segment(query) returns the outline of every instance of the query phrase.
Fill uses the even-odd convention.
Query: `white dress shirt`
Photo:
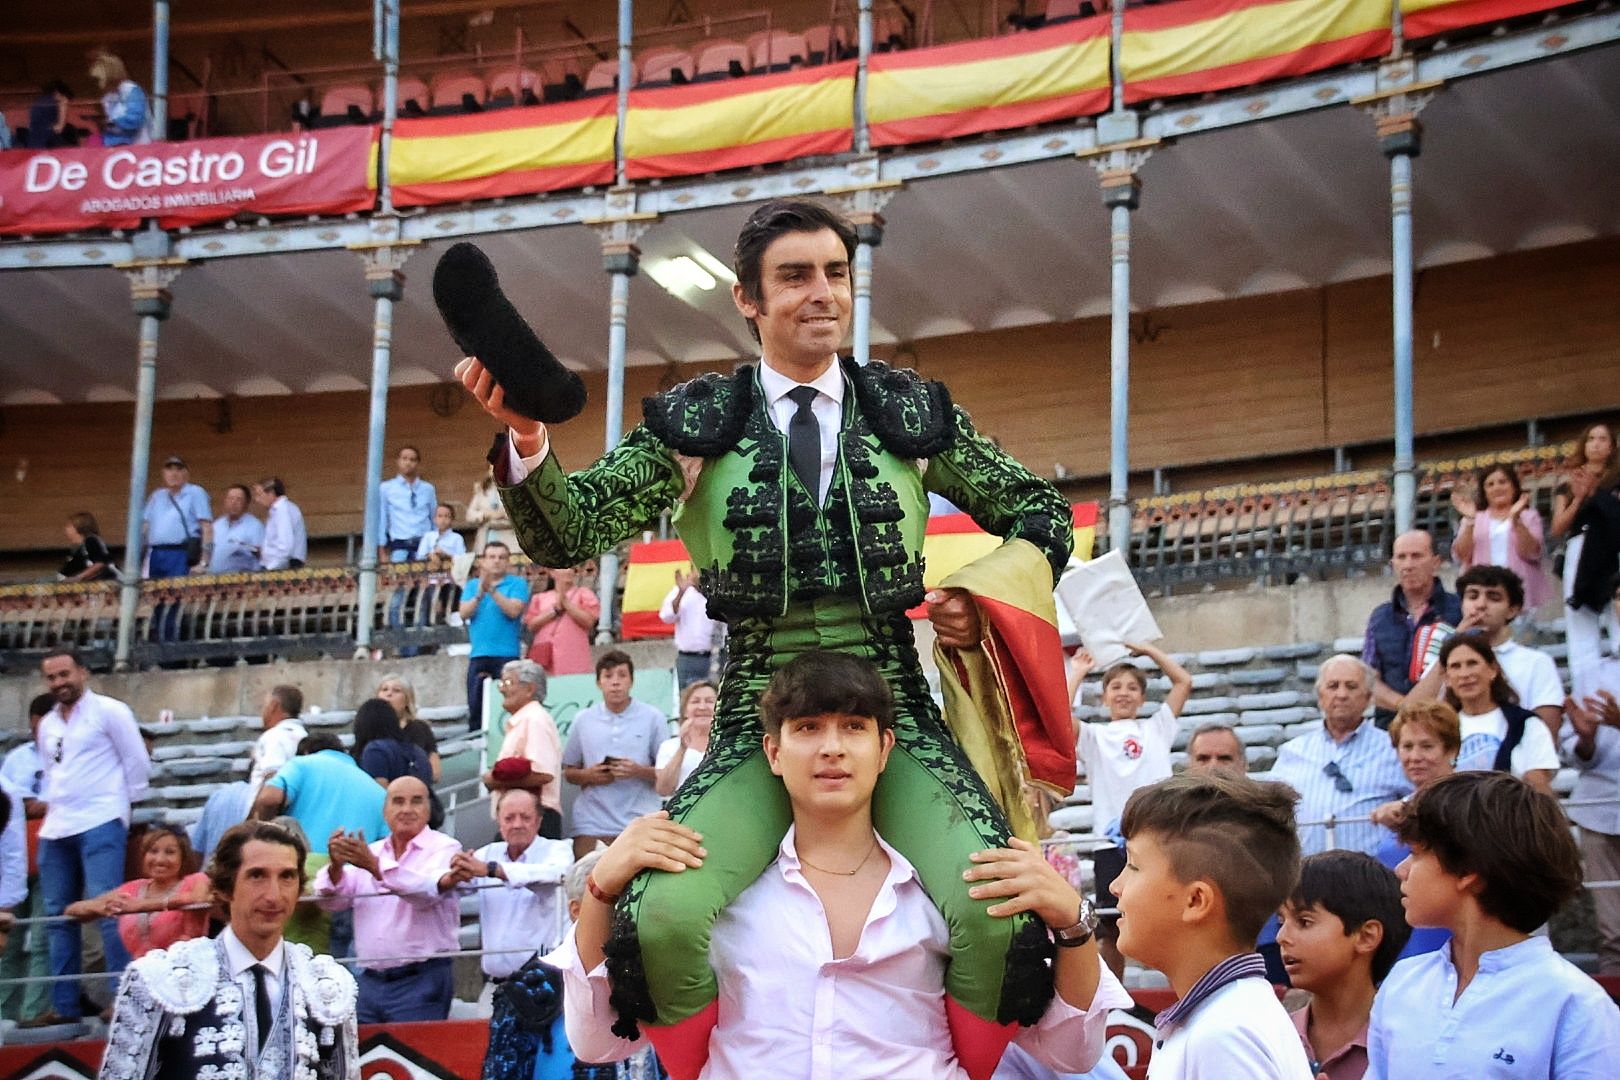
[[[1546,706],[1562,707],[1565,696],[1554,659],[1542,651],[1524,646],[1510,639],[1492,648],[1506,681],[1519,696],[1518,704],[1525,709],[1533,710]]]
[[[759,1077],[812,1080],[963,1080],[967,1075],[954,1058],[945,1009],[944,974],[950,951],[947,928],[907,860],[884,842],[891,868],[868,913],[855,953],[836,960],[821,900],[801,874],[791,827],[780,846],[778,859],[718,917],[711,937],[710,958],[719,980],[718,1021],[710,1037],[709,1059],[700,1076],[706,1080],[754,1080]],[[1016,1041],[1040,1061],[1063,1072],[1088,1069],[1103,1053],[1109,1009],[1130,1007],[1132,1000],[1100,960],[1100,985],[1089,1010],[1076,1009],[1056,996],[1037,1026],[1021,1031]],[[605,965],[585,973],[571,934],[558,954],[565,977],[564,1007],[568,1041],[581,1062],[622,1060],[645,1044],[612,1035],[613,1016]]]
[[[65,719],[61,703],[42,719],[36,741],[44,767],[42,796],[48,807],[39,835],[44,840],[76,835],[115,819],[130,824],[132,803],[146,795],[151,764],[141,733],[129,707],[120,701],[86,690]]]
[[[1520,943],[1482,953],[1476,974],[1459,996],[1451,945],[1398,962],[1375,998],[1368,1034],[1368,1080],[1397,1080],[1408,1077],[1442,1080],[1553,1078],[1560,1080],[1608,1080],[1615,1075],[1615,1054],[1620,1045],[1620,1010],[1596,982],[1557,954],[1546,937],[1530,937]]]
[[[415,555],[418,560],[425,560],[437,551],[452,557],[466,554],[465,539],[453,529],[448,529],[441,533],[432,530],[421,538]]]
[[[468,885],[476,885],[484,956],[480,959],[484,973],[493,978],[504,978],[513,974],[537,952],[545,953],[555,947],[562,937],[567,908],[563,901],[561,883],[573,862],[571,841],[538,837],[514,860],[505,840],[498,840],[474,852],[479,861],[500,863],[507,880],[484,877],[473,879]]]
[[[233,929],[227,925],[218,938],[223,943],[230,976],[243,992],[243,1021],[247,1029],[247,1046],[257,1046],[256,988],[253,967],[260,964],[266,969],[265,984],[272,1019],[279,1015],[285,980],[285,942],[280,940],[262,961],[255,957],[234,933]]]
[[[301,511],[287,496],[281,495],[269,507],[260,554],[261,565],[268,570],[288,569],[291,560],[307,561],[307,532]]]
[[[24,801],[25,793],[0,777],[0,786],[11,801],[10,815],[4,829],[0,834],[0,909],[10,910],[26,901],[28,891],[26,820]]]
[[[260,734],[250,754],[251,766],[249,784],[256,789],[295,756],[298,745],[309,733],[297,718],[287,718]]]
[[[661,603],[659,617],[663,623],[674,626],[674,645],[679,652],[712,654],[715,624],[708,616],[706,598],[694,587],[688,587],[682,594],[679,586],[672,586]],[[677,594],[680,594],[679,610],[675,605]]]
[[[821,454],[819,476],[818,503],[824,501],[830,485],[837,458],[845,388],[841,368],[835,359],[821,376],[811,382],[802,384],[762,362],[758,367],[760,382],[769,415],[775,428],[785,434],[799,406],[786,395],[801,385],[808,385],[819,391],[810,408],[818,423]]]

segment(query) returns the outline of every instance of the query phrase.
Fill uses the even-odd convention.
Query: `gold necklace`
[[[852,871],[835,871],[818,866],[800,854],[799,861],[805,865],[820,872],[838,876],[854,876],[864,867],[878,847],[878,839],[874,836],[872,845],[859,864]]]

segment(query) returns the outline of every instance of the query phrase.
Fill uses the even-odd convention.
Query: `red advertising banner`
[[[42,234],[96,228],[133,228],[144,218],[156,218],[168,228],[228,219],[242,212],[257,214],[336,214],[369,209],[375,201],[370,179],[374,128],[357,127],[239,138],[219,138],[118,147],[0,153],[0,234]]]

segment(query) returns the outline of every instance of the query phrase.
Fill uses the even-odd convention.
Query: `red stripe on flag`
[[[1388,52],[1392,43],[1391,31],[1385,28],[1300,48],[1291,52],[1182,74],[1134,80],[1126,84],[1125,99],[1130,104],[1154,98],[1215,91],[1234,87],[1247,86],[1274,79],[1303,75],[1341,64],[1378,56]]]
[[[769,139],[737,146],[674,154],[638,156],[627,160],[627,175],[633,179],[692,175],[784,161],[809,155],[844,153],[852,148],[853,130],[844,128]]]
[[[1454,3],[1410,13],[1403,16],[1403,33],[1408,40],[1431,36],[1464,27],[1503,20],[1523,15],[1565,6],[1568,0],[1462,0]]]
[[[456,180],[427,182],[397,185],[393,188],[395,204],[403,206],[427,205],[478,199],[523,195],[610,183],[615,172],[612,160],[562,166],[507,172]]]
[[[666,563],[685,563],[691,561],[682,541],[678,539],[668,539],[631,544],[629,564]]]
[[[873,146],[885,146],[924,142],[1101,113],[1108,108],[1110,91],[1105,87],[1039,100],[874,123],[871,129]]]

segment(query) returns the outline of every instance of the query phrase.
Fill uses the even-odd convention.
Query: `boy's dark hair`
[[[844,247],[847,259],[853,260],[857,239],[854,227],[842,216],[828,207],[814,201],[798,199],[781,199],[766,203],[751,213],[739,233],[734,250],[734,269],[744,297],[757,306],[763,307],[762,258],[769,245],[780,236],[793,232],[814,233],[827,228],[836,234]],[[759,340],[758,329],[753,320],[748,322],[755,341]]]
[[[1104,691],[1113,679],[1122,674],[1127,674],[1135,679],[1140,690],[1145,694],[1147,689],[1147,676],[1140,668],[1128,661],[1121,661],[1108,668],[1101,677],[1101,685]]]
[[[223,833],[213,852],[206,869],[212,890],[227,912],[241,866],[245,844],[255,840],[292,847],[296,852],[300,886],[299,893],[303,892],[308,880],[305,866],[308,849],[303,839],[282,826],[266,821],[251,821],[232,826]]]
[[[605,652],[596,660],[594,669],[595,675],[598,679],[607,671],[620,666],[627,667],[632,678],[635,672],[634,663],[630,655],[621,650],[612,649]]]
[[[1519,575],[1508,567],[1486,564],[1471,567],[1458,576],[1456,583],[1456,592],[1460,597],[1470,585],[1485,588],[1502,588],[1506,593],[1511,607],[1522,609],[1525,601],[1523,582]]]
[[[1377,921],[1383,929],[1382,941],[1371,956],[1371,977],[1375,985],[1382,983],[1409,939],[1411,930],[1405,919],[1399,881],[1395,874],[1376,859],[1359,851],[1333,850],[1306,857],[1301,864],[1299,880],[1287,902],[1296,909],[1318,907],[1339,919],[1348,937],[1368,922]]]
[[[31,699],[28,710],[29,719],[46,716],[56,705],[56,699],[51,694],[40,694]]]
[[[1300,848],[1295,825],[1296,792],[1285,783],[1257,781],[1226,773],[1198,775],[1184,774],[1136,790],[1125,806],[1120,828],[1127,839],[1148,832],[1163,846],[1176,877],[1186,884],[1200,879],[1213,885],[1223,897],[1229,927],[1234,938],[1252,949],[1263,926],[1293,891],[1299,876]]]
[[[1507,772],[1463,771],[1424,784],[1408,801],[1405,815],[1397,830],[1401,842],[1430,850],[1448,874],[1455,876],[1478,875],[1481,885],[1477,895],[1482,910],[1520,933],[1532,933],[1582,889],[1582,867],[1565,815],[1554,797],[1535,789]]]
[[[773,675],[761,699],[760,708],[764,730],[773,738],[779,738],[784,724],[789,720],[827,714],[868,717],[877,722],[880,732],[894,728],[894,701],[890,688],[873,663],[846,653],[814,651],[796,656]]]
[[[354,722],[354,742],[351,753],[356,763],[361,762],[365,749],[370,743],[383,739],[401,739],[401,730],[398,716],[391,705],[379,698],[372,698],[362,703],[356,711]]]
[[[297,743],[294,756],[305,756],[327,750],[343,750],[342,741],[335,735],[328,732],[317,732],[308,735]]]

